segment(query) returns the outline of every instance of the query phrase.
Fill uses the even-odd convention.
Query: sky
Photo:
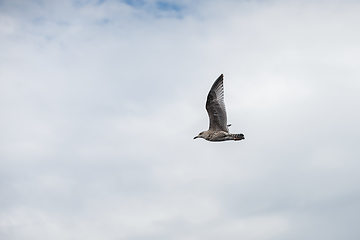
[[[360,68],[360,2],[348,0],[339,1],[255,0],[246,1],[224,0],[175,1],[139,0],[0,0],[0,240],[76,240],[80,239],[95,240],[289,240],[317,240],[360,239],[360,202]],[[210,87],[220,74],[224,74],[225,100],[231,132],[245,134],[245,141],[211,142],[192,138],[208,128],[208,117],[205,108],[205,100]]]

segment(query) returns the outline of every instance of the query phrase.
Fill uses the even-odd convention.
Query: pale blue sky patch
[[[156,5],[159,10],[166,11],[173,11],[180,12],[183,8],[179,5],[175,3],[162,1],[158,1],[157,0]]]
[[[105,0],[97,0],[96,4],[97,3],[98,4],[102,4],[107,1]]]
[[[129,5],[137,9],[140,9],[155,16],[159,18],[164,18],[162,17],[169,18],[173,18],[173,17],[177,18],[181,17],[185,14],[183,5],[178,3],[179,2],[161,1],[156,1],[136,0],[125,0],[124,2]]]
[[[145,6],[146,2],[145,0],[124,0],[125,3],[133,7],[137,8],[141,8],[141,7]]]
[[[93,0],[72,0],[73,6],[77,8],[81,8],[87,5],[97,3]]]

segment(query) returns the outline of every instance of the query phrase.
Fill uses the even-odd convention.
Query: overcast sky
[[[0,0],[0,239],[9,240],[229,240],[358,240],[360,236],[360,30],[360,1],[262,1],[209,0],[205,1],[109,0]],[[245,133],[245,141],[214,143],[192,138],[209,127],[205,106],[206,94],[220,73],[224,73],[225,99],[231,133]]]

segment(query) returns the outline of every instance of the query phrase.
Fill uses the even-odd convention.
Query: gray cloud
[[[144,1],[139,6],[122,1],[2,1],[0,16],[0,64],[1,129],[0,148],[0,238],[7,239],[162,239],[358,239],[359,157],[359,69],[359,3],[352,1],[309,2],[289,1],[200,1],[196,5],[188,1]],[[225,99],[232,131],[246,134],[244,142],[212,143],[191,139],[199,132],[207,128],[208,120],[204,107],[207,91],[220,72],[225,74]]]

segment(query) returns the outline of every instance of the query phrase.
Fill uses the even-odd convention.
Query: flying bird
[[[198,136],[195,136],[194,139],[199,138],[203,138],[209,141],[222,141],[233,140],[237,141],[240,140],[245,139],[244,134],[234,134],[230,133],[228,128],[232,125],[227,123],[227,117],[224,100],[223,74],[221,74],[214,83],[211,88],[208,94],[206,104],[206,109],[208,113],[209,119],[209,129],[198,134]]]

